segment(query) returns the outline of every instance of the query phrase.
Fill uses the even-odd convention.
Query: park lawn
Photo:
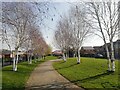
[[[54,56],[48,56],[44,59],[47,60],[54,60],[59,58],[55,56]]]
[[[120,90],[120,82],[118,85],[118,83],[120,80],[120,78],[118,81],[118,76],[119,78],[120,74],[118,74],[118,62],[120,61],[116,60],[116,71],[114,72],[107,72],[107,60],[103,59],[87,58],[82,57],[81,60],[81,64],[75,64],[77,63],[76,58],[69,58],[67,61],[67,62],[62,61],[53,63],[54,68],[62,75],[69,80],[74,83],[86,89],[88,89],[93,88],[91,89],[100,88],[114,88],[118,89],[119,88]]]
[[[25,85],[31,73],[34,69],[37,65],[38,67],[38,64],[45,62],[46,60],[42,60],[38,61],[35,63],[34,61],[32,64],[28,64],[28,62],[22,62],[18,64],[18,71],[16,72],[12,71],[12,65],[7,66],[3,67],[2,72],[2,89],[5,90],[24,90],[25,89]],[[47,58],[46,56],[47,60],[51,60],[51,59],[56,58],[52,56],[48,56]]]

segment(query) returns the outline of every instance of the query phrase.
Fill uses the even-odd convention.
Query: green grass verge
[[[53,60],[58,59],[58,57],[52,56],[48,56],[44,59],[47,60]]]
[[[79,86],[80,86],[87,89],[94,88],[114,88],[118,89],[118,88],[120,89],[119,83],[118,85],[119,79],[118,81],[120,74],[118,74],[118,61],[119,63],[118,59],[115,64],[116,64],[116,71],[113,73],[111,73],[107,72],[107,60],[103,59],[87,58],[81,58],[81,64],[75,64],[77,63],[76,58],[69,58],[67,62],[62,62],[64,61],[59,62],[55,62],[53,65],[56,70],[62,75],[72,82],[78,85]]]
[[[16,72],[12,71],[12,65],[6,66],[2,68],[2,80],[3,78],[2,83],[2,90],[24,90],[25,89],[25,85],[31,73],[34,69],[37,65],[38,67],[38,64],[42,63],[47,60],[49,60],[57,58],[52,56],[48,56],[47,55],[46,60],[42,60],[35,62],[37,63],[33,62],[32,64],[28,64],[28,62],[22,62],[18,64],[18,71]]]

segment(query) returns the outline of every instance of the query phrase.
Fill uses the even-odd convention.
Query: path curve
[[[37,66],[39,67],[36,67],[30,76],[26,84],[25,90],[47,90],[45,89],[50,90],[54,90],[52,89],[59,90],[57,89],[62,90],[73,90],[73,88],[76,90],[83,90],[83,89],[75,85],[66,79],[62,76],[53,68],[52,63],[55,61],[61,61],[59,60],[50,60],[52,61],[47,61],[39,65]]]

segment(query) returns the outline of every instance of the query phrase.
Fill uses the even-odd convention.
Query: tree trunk
[[[63,55],[63,59],[66,63],[66,58],[64,52]]]
[[[66,60],[68,57],[68,53],[65,54]]]
[[[27,55],[28,63],[28,64],[32,64],[31,57],[31,55],[29,54]]]
[[[113,42],[112,41],[110,42],[111,46],[111,61],[112,67],[112,71],[115,71],[115,64],[114,51]]]
[[[27,52],[27,57],[28,65],[30,62],[29,54]]]
[[[32,64],[32,58],[30,54],[29,63],[30,64]]]
[[[73,57],[75,58],[76,54],[74,53]]]
[[[35,55],[35,64],[37,61],[37,57]],[[44,58],[44,60],[45,60],[45,59]]]
[[[107,53],[108,65],[108,71],[111,71],[111,63],[110,56],[107,44],[105,42],[106,53]]]
[[[14,63],[13,67],[13,71],[17,71],[17,67],[18,59],[18,48],[17,50],[16,48],[15,53],[16,57],[15,55],[16,59],[15,57],[13,64]]]
[[[19,55],[18,57],[18,50],[15,52],[17,52],[17,56],[15,66],[15,71],[17,71],[17,67]]]
[[[13,71],[15,71],[15,62],[16,56],[14,54],[13,63]]]
[[[78,48],[78,55],[77,64],[80,64],[80,50]]]
[[[68,50],[67,57],[68,59],[69,57],[69,52]]]

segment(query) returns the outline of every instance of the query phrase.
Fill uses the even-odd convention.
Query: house
[[[0,57],[1,59],[0,60],[2,60],[2,66],[11,65],[13,63],[13,59],[11,58],[14,58],[16,56],[15,51],[5,50],[7,49],[4,49],[0,50]],[[26,58],[26,53],[21,51],[19,51],[18,54],[19,57],[18,58],[19,62],[22,61],[28,60]]]
[[[19,62],[22,61],[26,61],[27,59],[27,55],[25,51],[18,51],[18,58]],[[13,59],[16,55],[15,51],[12,51],[12,57]]]
[[[100,53],[101,51],[101,47],[103,46],[95,46],[93,47],[95,52],[96,53]]]
[[[116,59],[120,59],[120,39],[118,40],[113,43],[114,47],[115,57]]]
[[[95,52],[95,57],[104,58],[105,58],[104,52],[105,54],[104,48],[103,50],[102,46],[95,46],[93,47]]]
[[[0,50],[0,57],[4,59],[5,60],[7,60],[11,58],[11,51],[10,50],[2,49],[4,50]]]
[[[118,41],[113,42],[114,51],[114,55],[116,59],[120,59],[120,39],[116,40]],[[107,57],[105,46],[104,44],[103,46],[102,46],[100,51],[103,56],[104,54],[104,57]],[[110,51],[110,43],[107,43],[109,51]],[[110,54],[111,54],[111,53],[110,52]]]
[[[60,50],[56,50],[52,52],[53,56],[62,56],[62,51]]]
[[[81,55],[81,56],[86,57],[94,57],[95,53],[94,48],[90,46],[86,46],[82,47],[80,51]]]
[[[12,62],[11,55],[11,51],[9,50],[4,49],[0,50],[0,59],[2,63],[2,66],[10,65]]]

